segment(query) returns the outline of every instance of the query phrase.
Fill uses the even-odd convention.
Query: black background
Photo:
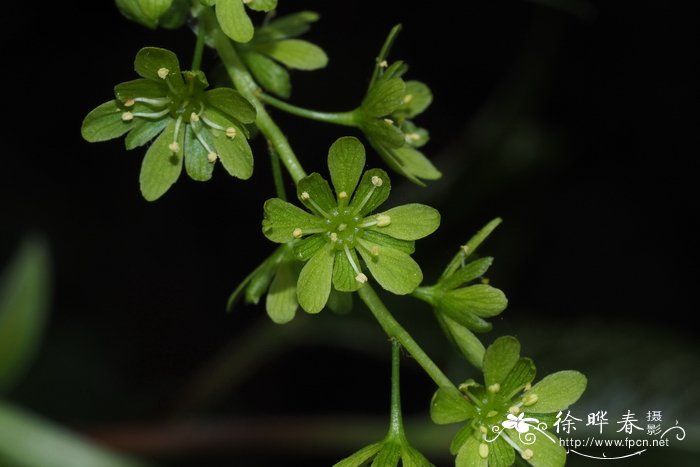
[[[428,82],[436,96],[433,105],[417,122],[431,130],[431,143],[424,149],[446,176],[426,190],[392,177],[396,187],[391,203],[420,201],[439,207],[444,218],[440,231],[418,244],[417,256],[430,282],[460,244],[495,215],[506,220],[483,251],[496,257],[491,283],[507,291],[511,304],[485,341],[506,333],[516,334],[544,357],[542,374],[567,366],[590,371],[594,403],[613,400],[618,382],[632,392],[659,378],[652,373],[677,356],[695,359],[695,247],[697,130],[694,106],[697,58],[693,32],[697,13],[680,2],[464,2],[463,11],[452,11],[449,2],[281,2],[281,13],[313,8],[323,16],[308,36],[331,56],[327,70],[293,73],[293,102],[312,108],[347,111],[361,100],[376,53],[390,27],[398,21],[405,26],[392,55],[410,63],[408,78]],[[273,247],[260,234],[261,205],[274,194],[263,140],[253,142],[257,169],[248,183],[231,179],[218,168],[212,181],[202,185],[183,176],[163,198],[152,204],[139,197],[138,174],[143,150],[124,152],[121,140],[89,145],[80,138],[80,121],[89,110],[111,97],[112,85],[133,78],[133,56],[142,45],[162,46],[176,51],[186,67],[195,41],[190,31],[148,31],[123,19],[109,1],[78,4],[11,5],[3,19],[3,142],[0,190],[0,264],[5,264],[25,233],[41,232],[51,243],[54,272],[53,312],[45,343],[35,367],[12,396],[15,401],[54,420],[119,445],[109,434],[116,427],[128,431],[152,422],[258,420],[282,427],[281,421],[321,414],[383,414],[388,401],[388,345],[360,305],[347,320],[363,329],[361,334],[319,336],[325,328],[344,328],[344,319],[324,312],[321,329],[292,343],[283,353],[251,371],[240,386],[204,407],[188,412],[177,402],[195,374],[228,344],[257,329],[268,329],[263,307],[244,306],[227,316],[223,308],[229,292]],[[141,448],[160,461],[180,465],[288,465],[302,459],[302,465],[326,465],[375,439],[363,439],[339,448],[290,445],[241,440],[233,433],[213,451]],[[302,120],[273,112],[308,171],[325,171],[325,155],[332,140],[353,131]],[[441,340],[425,308],[408,300],[389,300],[396,314],[458,378],[470,372]],[[405,366],[406,411],[424,419],[432,385],[410,360]],[[699,386],[674,370],[652,391],[664,400],[691,393]],[[383,166],[380,159],[370,154],[368,166]],[[206,54],[204,68],[215,65],[215,56]]]

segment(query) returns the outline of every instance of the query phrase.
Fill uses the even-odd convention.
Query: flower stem
[[[405,436],[404,432],[401,407],[400,386],[400,355],[401,345],[397,339],[392,339],[392,355],[391,359],[392,363],[391,380],[390,425],[388,438],[399,439]]]
[[[443,387],[455,387],[452,382],[429,357],[410,335],[394,318],[371,286],[367,283],[358,290],[358,294],[362,300],[373,314],[388,336],[398,341],[412,356],[438,386]]]
[[[255,107],[257,114],[256,125],[260,131],[267,139],[282,161],[295,183],[307,176],[305,172],[283,133],[267,112],[259,97],[259,88],[240,58],[230,39],[221,30],[211,8],[207,7],[200,10],[199,15],[202,25],[206,30],[208,36],[213,40],[213,44],[219,55],[225,68],[238,91]]]
[[[294,105],[276,98],[267,94],[261,94],[259,99],[263,102],[293,115],[317,121],[353,127],[357,126],[354,111],[344,112],[325,112],[312,110],[300,107]]]
[[[194,51],[193,56],[191,68],[192,71],[197,71],[201,69],[201,65],[205,43],[206,36],[205,29],[202,24],[200,24],[197,31],[196,42]]]

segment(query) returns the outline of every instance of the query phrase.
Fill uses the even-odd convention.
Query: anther
[[[520,413],[520,409],[518,406],[514,405],[515,406],[512,406],[508,409],[509,413],[510,413],[514,415],[518,415],[516,414]]]
[[[210,163],[214,163],[218,158],[218,154],[214,152],[209,152],[207,156],[207,158]]]
[[[235,127],[227,127],[225,131],[226,136],[232,139],[236,137],[237,133],[237,131]]]
[[[344,223],[340,223],[342,224],[338,225],[337,230],[340,232],[344,231],[348,226]]]
[[[388,63],[387,60],[382,60],[379,64],[380,67],[384,68],[388,67]]]
[[[379,187],[382,186],[383,182],[382,178],[378,176],[374,175],[376,176],[372,176],[371,181],[371,182],[375,187]]]
[[[179,152],[180,148],[179,144],[177,142],[173,142],[169,144],[168,147],[173,153],[175,153]]]
[[[121,119],[126,122],[131,121],[133,120],[134,116],[132,112],[126,111],[127,112],[123,112],[121,116]]]
[[[420,140],[420,138],[421,138],[419,134],[415,132],[411,132],[413,133],[409,133],[405,134],[405,140],[408,142],[414,142]]]
[[[499,383],[495,383],[489,386],[488,387],[488,391],[492,393],[496,393],[500,391],[501,387]]]
[[[297,239],[302,237],[303,233],[302,229],[298,228],[295,228],[292,233],[292,236]]]
[[[525,394],[522,400],[524,406],[529,406],[534,404],[537,402],[538,398],[537,394],[533,393],[527,393],[529,394]]]
[[[466,244],[460,247],[465,254],[469,254],[469,246]]]
[[[394,121],[392,119],[388,118],[385,118],[383,119],[387,124],[392,125],[393,125]]]
[[[370,250],[370,253],[374,256],[378,256],[380,252],[380,250],[379,246],[374,245]]]
[[[524,388],[524,391],[529,391],[532,387],[531,383],[527,383]]]
[[[529,460],[533,458],[534,454],[534,453],[530,448],[526,449],[521,453],[522,458],[525,460]]]
[[[331,234],[330,232],[330,238],[332,242],[337,242],[338,240],[338,236],[336,232],[332,232]]]
[[[170,71],[168,68],[162,67],[157,70],[157,75],[162,79],[166,79],[170,72]]]
[[[494,410],[490,410],[486,415],[487,418],[493,417],[499,414],[498,413],[498,412]]]
[[[347,192],[343,191],[341,191],[338,195],[339,199],[347,199],[348,197],[348,196]]]
[[[413,95],[411,94],[406,94],[403,99],[403,102],[407,104],[411,102],[413,99]]]
[[[479,452],[479,456],[483,459],[487,459],[489,454],[489,449],[488,445],[484,443],[480,443],[478,451]]]
[[[376,216],[377,226],[382,227],[384,227],[390,225],[391,221],[391,217],[389,215],[385,214],[380,214]],[[376,185],[378,186],[382,185],[380,184],[381,185]]]
[[[484,434],[486,434],[488,431],[486,427],[482,425],[479,428],[480,432]]]
[[[190,121],[195,122],[199,122],[200,120],[200,118],[198,114],[194,112],[192,112],[190,116]]]
[[[310,196],[308,192],[305,191],[301,193],[300,198],[303,200],[309,200],[310,198]]]
[[[132,98],[128,99],[122,104],[126,107],[130,107],[134,106],[136,101]]]
[[[355,280],[361,284],[363,284],[367,282],[368,280],[367,276],[363,273],[358,273],[355,278]]]

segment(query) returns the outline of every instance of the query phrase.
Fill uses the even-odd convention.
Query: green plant
[[[245,180],[253,174],[254,156],[247,139],[259,132],[269,145],[277,196],[264,203],[263,235],[280,245],[236,288],[228,302],[231,309],[243,296],[248,303],[257,303],[265,296],[267,312],[273,321],[281,324],[292,320],[298,308],[316,314],[326,307],[342,312],[352,307],[352,294],[356,292],[392,341],[392,387],[390,427],[387,437],[338,462],[339,466],[358,466],[370,461],[377,466],[432,464],[407,441],[400,410],[399,349],[404,347],[438,386],[430,411],[435,423],[468,422],[451,444],[457,465],[507,466],[516,462],[515,453],[534,466],[564,465],[566,452],[551,435],[530,443],[517,437],[525,412],[544,422],[552,411],[563,410],[579,398],[586,386],[586,377],[575,371],[556,372],[532,386],[536,371],[532,361],[519,357],[520,345],[514,337],[500,337],[487,350],[475,333],[490,331],[493,326],[484,319],[500,314],[508,304],[503,292],[481,280],[494,260],[476,255],[478,248],[501,221],[493,220],[458,250],[434,285],[424,287],[422,269],[411,257],[417,240],[433,233],[440,224],[440,214],[428,205],[408,204],[375,214],[375,210],[390,196],[391,184],[388,174],[378,167],[365,171],[365,146],[355,137],[340,138],[329,149],[328,164],[331,185],[321,173],[307,174],[281,129],[266,111],[266,105],[306,118],[359,129],[389,168],[417,184],[439,179],[441,174],[419,149],[428,141],[428,132],[413,122],[430,104],[433,96],[427,84],[403,80],[408,68],[402,61],[388,63],[388,56],[401,27],[393,27],[377,58],[365,97],[352,111],[322,112],[306,109],[279,99],[291,96],[290,76],[284,67],[307,70],[323,67],[328,60],[322,49],[299,38],[318,17],[309,11],[267,20],[256,30],[245,7],[264,12],[275,8],[277,1],[207,0],[189,2],[126,0],[116,2],[127,17],[149,27],[177,27],[191,17],[197,39],[191,71],[182,71],[175,53],[150,46],[136,53],[135,70],[142,78],[115,86],[115,98],[93,110],[83,121],[82,134],[87,141],[102,141],[126,135],[126,149],[138,148],[153,140],[143,161],[140,178],[142,195],[151,202],[166,194],[184,168],[190,177],[203,182],[211,178],[218,160],[230,176]],[[371,283],[375,282],[388,292],[422,300],[433,307],[437,321],[475,369],[483,373],[484,385],[471,380],[456,386],[387,309]],[[232,84],[211,89],[200,67],[205,46],[214,48]],[[280,161],[295,184],[299,206],[287,201]]]

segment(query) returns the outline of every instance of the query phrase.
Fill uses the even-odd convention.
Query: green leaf
[[[286,69],[271,59],[263,55],[256,52],[247,52],[242,55],[244,61],[260,86],[270,92],[284,98],[289,98],[291,94],[291,87],[290,76]]]
[[[177,153],[173,153],[168,146],[173,142],[175,131],[175,122],[171,122],[167,127],[149,148],[143,160],[140,175],[140,184],[141,192],[145,199],[149,201],[154,201],[163,195],[174,183],[180,175],[183,163],[183,156],[182,152],[184,131],[180,131],[179,140],[180,151]]]
[[[394,442],[385,442],[382,449],[373,460],[372,467],[397,467],[400,459],[401,451],[401,444]]]
[[[353,302],[352,293],[341,292],[332,287],[327,304],[327,307],[337,314],[347,314],[352,310]]]
[[[520,353],[520,344],[517,339],[511,336],[503,336],[495,340],[486,350],[483,362],[483,370],[485,383],[487,387],[496,383],[501,384],[519,359]]]
[[[587,383],[587,379],[584,375],[577,371],[567,370],[548,375],[536,384],[528,391],[524,394],[537,394],[537,401],[533,404],[522,409],[530,413],[545,413],[556,412],[564,410],[577,401],[586,389]]]
[[[436,180],[442,177],[441,172],[435,168],[431,161],[424,156],[423,153],[408,145],[405,145],[392,151],[399,162],[400,170],[403,174],[413,181],[415,181],[415,178],[427,180]]]
[[[476,409],[465,397],[460,391],[453,387],[441,387],[435,393],[432,399],[430,409],[430,413],[432,421],[437,424],[449,424],[464,421],[474,417],[477,413]]]
[[[208,160],[208,152],[197,139],[191,125],[187,125],[185,130],[184,147],[185,168],[187,173],[193,180],[204,181],[211,179],[213,171],[214,164]],[[205,130],[200,129],[201,134],[205,134]]]
[[[407,254],[401,251],[379,246],[379,245],[368,242],[365,238],[358,240],[361,246],[358,250],[369,270],[377,282],[386,290],[398,295],[405,295],[411,293],[419,286],[423,279],[423,275],[419,265]],[[371,252],[375,247],[379,248],[379,254],[375,256]]]
[[[274,198],[266,201],[264,205],[263,234],[270,240],[279,243],[285,243],[294,240],[293,231],[298,228],[303,230],[317,228],[323,226],[323,221],[298,207],[278,198]]]
[[[502,437],[498,437],[494,442],[488,444],[489,451],[487,460],[488,460],[488,467],[511,467],[515,461],[515,455],[514,450]]]
[[[492,317],[501,313],[507,306],[507,299],[501,290],[495,288],[485,284],[477,284],[472,286],[446,291],[440,295],[439,304],[443,307],[452,311],[460,311],[469,312],[481,317]]]
[[[503,396],[510,399],[527,385],[533,381],[536,375],[536,368],[533,361],[528,358],[520,358],[502,382],[500,392]]]
[[[479,339],[468,329],[449,317],[438,313],[437,316],[441,319],[451,335],[455,343],[467,360],[477,368],[481,370],[485,348]]]
[[[229,37],[237,42],[244,43],[249,42],[252,38],[254,34],[254,27],[248,15],[245,10],[242,0],[217,0],[216,5],[216,15],[222,31]]]
[[[336,463],[333,467],[359,467],[363,465],[372,458],[382,449],[383,445],[382,443],[375,443],[361,449],[350,456]]]
[[[441,287],[448,290],[453,289],[483,276],[493,263],[493,257],[485,257],[473,261],[465,265],[459,269],[453,274],[446,279],[440,282]]]
[[[50,270],[48,247],[41,239],[31,238],[25,241],[18,253],[4,273],[0,282],[0,393],[7,391],[22,377],[33,360],[40,344],[48,313]]]
[[[222,165],[230,175],[243,180],[247,180],[252,176],[254,161],[251,149],[246,139],[239,128],[235,127],[237,131],[237,135],[233,138],[228,137],[224,132],[217,130],[212,130],[213,139],[213,143]]]
[[[294,318],[298,305],[296,294],[296,277],[294,273],[292,264],[288,262],[284,262],[279,265],[275,277],[272,282],[266,300],[266,310],[268,315],[272,321],[278,324],[283,324],[289,322]]]
[[[127,150],[131,150],[147,143],[160,134],[171,120],[167,116],[159,120],[155,121],[140,119],[134,122],[132,127],[125,139],[125,146]]]
[[[161,83],[163,80],[158,73],[164,69],[168,72],[166,79],[172,84],[177,87],[182,88],[184,84],[180,71],[179,61],[173,52],[166,49],[153,47],[148,47],[140,49],[135,58],[134,67],[136,73],[145,78]]]
[[[250,0],[246,5],[251,9],[257,11],[269,12],[277,7],[277,0]]]
[[[420,204],[413,203],[396,207],[377,215],[373,216],[376,220],[380,216],[389,216],[391,224],[384,226],[379,225],[372,227],[372,229],[396,238],[406,240],[415,240],[426,237],[435,231],[440,226],[440,215],[438,211],[431,207]]]
[[[375,83],[369,90],[361,106],[362,110],[368,115],[374,117],[382,117],[388,115],[402,104],[405,93],[405,82],[397,77],[392,79],[378,79]]]
[[[335,208],[337,208],[337,203],[328,183],[319,173],[312,173],[298,182],[297,187],[297,194],[300,201],[311,211],[315,213],[319,216],[324,217],[324,211],[327,215]]]
[[[470,435],[464,442],[458,452],[455,461],[455,467],[488,467],[488,459],[480,457],[479,449],[482,442]]]
[[[342,137],[334,142],[330,148],[328,156],[328,165],[331,178],[336,194],[344,192],[350,197],[354,191],[363,172],[366,159],[364,146],[357,138],[351,137]]]
[[[137,79],[135,80],[129,81],[117,84],[114,88],[114,92],[117,99],[124,102],[130,99],[141,97],[152,98],[166,97],[168,92],[166,83],[157,82],[150,79]]]
[[[528,444],[523,441],[530,441],[523,436],[521,439],[520,433],[513,429],[507,429],[506,431],[510,439],[516,444],[521,447],[522,451],[531,450],[534,456],[526,461],[534,467],[563,467],[566,462],[566,452],[565,448],[561,446],[557,437],[549,432],[545,431],[546,435],[540,432],[532,432],[535,436],[534,443]]]
[[[117,138],[129,131],[133,126],[133,121],[128,122],[122,121],[122,115],[124,111],[120,106],[118,100],[113,100],[102,104],[90,112],[83,121],[81,129],[82,137],[89,142],[99,142]]]
[[[405,81],[405,93],[402,100],[402,104],[399,110],[404,114],[406,118],[412,118],[426,110],[428,106],[432,103],[433,96],[431,91],[427,85],[418,81]]]
[[[319,69],[325,67],[328,62],[328,58],[324,51],[319,47],[307,41],[298,39],[287,39],[258,44],[255,48],[256,51],[269,56],[292,69],[306,70],[310,71]]]
[[[297,292],[298,302],[307,313],[318,313],[323,309],[327,302],[331,287],[334,258],[332,247],[329,242],[325,246],[318,250],[304,266],[300,274],[297,285]]]
[[[302,11],[275,19],[257,31],[255,37],[256,42],[268,41],[284,39],[301,35],[307,32],[310,28],[310,23],[316,22],[320,17],[317,13],[310,11]]]
[[[391,182],[386,172],[380,169],[371,169],[365,172],[353,197],[350,205],[356,213],[364,217],[386,201],[391,190]]]
[[[363,285],[356,280],[357,273],[354,270],[344,250],[335,251],[336,256],[333,273],[333,285],[338,291],[345,292],[352,292],[357,290]],[[350,249],[350,254],[358,269],[360,264],[354,249]]]
[[[219,110],[225,114],[243,123],[253,123],[256,118],[256,113],[255,109],[246,98],[234,89],[225,87],[211,89],[205,93],[206,100],[211,106]]]

